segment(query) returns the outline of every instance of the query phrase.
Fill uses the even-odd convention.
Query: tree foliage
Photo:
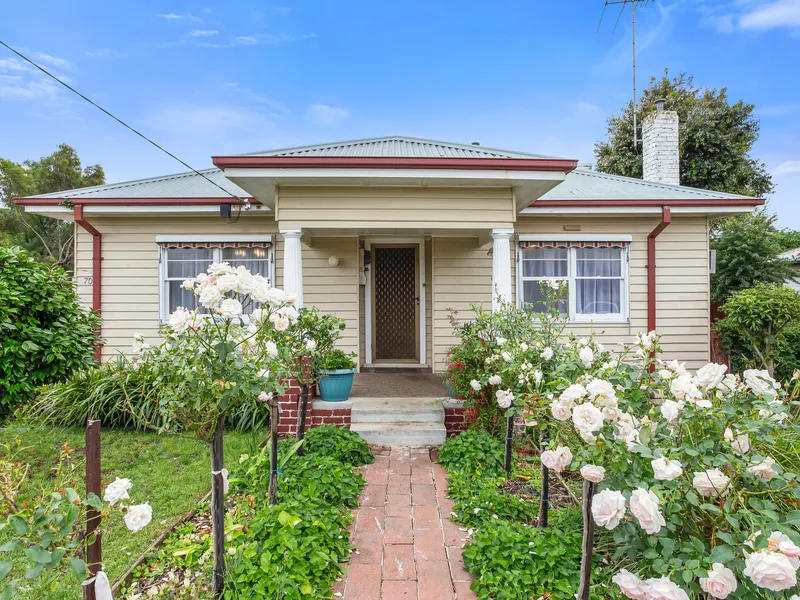
[[[734,292],[751,287],[760,282],[767,283],[780,283],[792,276],[792,271],[789,263],[778,258],[780,245],[774,225],[775,217],[761,211],[750,214],[720,220],[712,233],[711,248],[716,250],[716,272],[711,279],[711,292],[713,300],[723,302]]]
[[[70,277],[60,266],[38,264],[27,252],[17,247],[0,248],[0,418],[17,404],[31,398],[39,385],[65,380],[76,369],[88,367],[93,364],[93,353],[100,317],[95,313],[84,310],[80,305]]]
[[[0,157],[0,201],[8,207],[0,212],[0,240],[4,237],[9,244],[17,245],[42,258],[56,262],[67,268],[72,268],[74,224],[26,212],[11,201],[15,198],[105,184],[105,175],[101,166],[93,165],[83,168],[76,150],[69,145],[61,144],[55,152],[36,161],[30,160],[19,163]]]
[[[753,115],[754,105],[740,101],[730,104],[726,88],[712,89],[694,87],[693,77],[682,74],[671,79],[667,70],[660,80],[652,76],[637,105],[630,103],[622,111],[608,119],[608,140],[596,143],[595,148],[598,169],[603,172],[624,176],[642,178],[643,174],[641,147],[633,148],[633,115],[635,110],[637,118],[637,139],[641,139],[641,126],[645,118],[656,110],[655,100],[665,99],[665,110],[677,111],[679,118],[680,185],[759,197],[774,191],[771,178],[762,162],[750,156],[750,152],[759,135],[759,124]]]
[[[797,248],[800,248],[800,230],[795,230],[784,228],[776,231],[775,236],[778,246],[778,251],[783,252]]]

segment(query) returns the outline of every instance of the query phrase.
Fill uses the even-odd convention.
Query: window
[[[521,242],[519,250],[518,287],[521,291],[518,301],[531,305],[532,310],[544,311],[540,282],[544,280],[557,280],[566,282],[567,294],[560,307],[562,314],[574,321],[623,321],[627,319],[627,243],[609,243],[589,242],[559,243]]]
[[[272,249],[269,242],[160,242],[160,270],[161,274],[160,299],[160,318],[163,323],[180,305],[191,310],[198,306],[197,299],[193,293],[184,289],[182,285],[185,280],[207,270],[209,265],[216,262],[227,262],[233,267],[244,266],[253,274],[259,274],[273,281],[273,264]],[[252,304],[244,312],[252,312]]]

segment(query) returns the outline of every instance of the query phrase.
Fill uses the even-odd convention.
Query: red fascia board
[[[746,206],[759,206],[765,203],[765,199],[755,198],[745,198],[741,199],[682,199],[660,200],[655,199],[605,200],[537,200],[528,205],[528,207],[638,207],[654,206],[658,207],[669,206],[727,207]]]
[[[542,171],[569,172],[577,168],[577,160],[529,158],[531,159],[487,158],[385,157],[350,157],[240,156],[217,156],[212,158],[214,165],[222,169],[229,168],[284,168],[288,169],[305,168],[347,168],[435,169],[480,170]]]
[[[23,206],[57,206],[66,200],[77,206],[140,206],[203,205],[214,205],[227,204],[236,205],[240,203],[237,199],[229,197],[219,198],[211,198],[207,197],[199,198],[88,198],[75,197],[71,198],[14,198],[14,203]],[[252,203],[259,203],[256,198],[243,198]]]

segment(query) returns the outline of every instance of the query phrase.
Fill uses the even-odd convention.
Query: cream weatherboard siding
[[[344,187],[281,187],[278,193],[276,216],[283,229],[348,229],[359,228],[405,230],[456,229],[470,227],[480,229],[509,227],[515,218],[511,188],[466,188]]]
[[[707,218],[703,216],[691,217],[673,216],[672,222],[656,239],[657,273],[657,331],[663,334],[662,345],[667,360],[675,358],[687,362],[687,367],[697,368],[709,361],[709,284],[708,261],[709,255]],[[632,343],[637,332],[647,331],[647,280],[646,276],[647,236],[660,221],[660,217],[589,216],[580,218],[532,217],[521,215],[515,225],[516,234],[565,234],[565,225],[572,229],[580,227],[578,234],[629,234],[634,237],[629,249],[630,323],[619,324],[572,325],[568,329],[582,336],[594,331],[603,344],[612,345],[619,342]]]

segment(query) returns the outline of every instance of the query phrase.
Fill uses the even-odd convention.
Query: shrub
[[[502,598],[506,600],[526,600],[543,597],[559,600],[572,599],[576,593],[581,554],[581,535],[577,533],[564,533],[556,529],[540,529],[499,519],[489,519],[483,528],[477,530],[472,541],[468,542],[463,551],[464,569],[477,576],[470,588],[477,593],[479,599]]]
[[[502,480],[497,484],[493,485],[491,481],[484,479],[478,479],[476,484],[468,488],[470,493],[460,499],[456,500],[453,508],[454,518],[459,524],[471,528],[480,528],[486,526],[493,520],[500,519],[522,523],[532,524],[538,516],[539,508],[538,500],[530,500],[505,492],[502,488]]]
[[[359,466],[372,463],[374,459],[372,453],[363,438],[343,427],[337,427],[333,425],[325,425],[313,428],[306,433],[303,448],[306,453],[330,457],[340,462],[354,466]]]
[[[475,429],[470,429],[456,436],[449,438],[439,451],[439,463],[451,473],[462,472],[469,475],[477,474],[487,476],[494,476],[503,474],[503,467],[504,451],[503,444],[489,433]]]
[[[353,354],[349,354],[340,349],[333,349],[327,353],[317,361],[315,361],[317,369],[325,371],[342,370],[354,369],[357,366],[353,359]]]
[[[292,498],[300,498],[310,502],[316,500],[335,505],[342,505],[352,508],[357,506],[358,496],[365,483],[362,475],[355,473],[351,465],[342,463],[334,458],[320,455],[309,455],[300,457],[296,456],[289,460],[279,481],[278,490],[278,501],[282,502]]]
[[[81,307],[69,274],[57,265],[48,266],[38,263],[19,247],[0,248],[0,417],[9,413],[15,406],[32,398],[39,385],[65,380],[75,369],[85,368],[93,364],[93,349],[98,339],[96,333],[100,323],[100,316]]]

